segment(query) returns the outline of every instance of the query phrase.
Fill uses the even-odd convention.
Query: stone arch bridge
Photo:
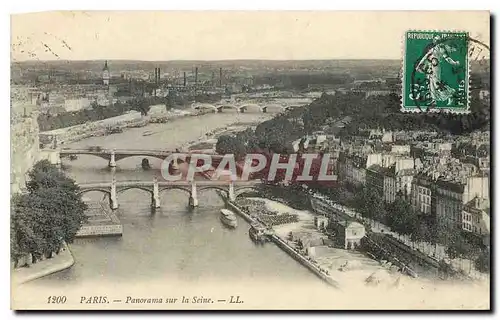
[[[168,156],[181,153],[179,151],[168,150],[126,149],[97,149],[93,148],[81,149],[69,149],[50,150],[53,154],[51,157],[51,162],[55,164],[61,164],[61,157],[64,157],[74,155],[93,155],[109,161],[109,167],[116,167],[116,162],[122,159],[133,157],[153,157],[162,160],[166,159]],[[223,156],[218,154],[209,154],[203,153],[204,156],[208,155],[214,160],[219,160],[223,158]],[[191,153],[182,153],[186,157],[182,161],[189,162],[192,156],[196,155],[196,153]],[[175,159],[177,165],[180,160]]]
[[[191,181],[173,181],[175,182],[163,181],[159,182],[156,178],[152,181],[137,181],[133,180],[129,181],[117,181],[114,179],[110,182],[99,182],[79,184],[80,189],[79,193],[82,194],[93,191],[101,192],[109,196],[110,204],[111,209],[116,210],[119,206],[117,195],[127,190],[134,189],[138,189],[143,190],[149,193],[151,197],[151,206],[154,208],[160,208],[160,195],[163,191],[170,190],[182,190],[189,194],[189,204],[192,208],[198,206],[198,200],[197,193],[206,190],[210,189],[222,191],[228,198],[229,200],[233,201],[244,192],[255,191],[262,182],[258,180],[244,181],[213,181],[209,180]]]
[[[281,112],[289,110],[299,106],[290,105],[285,103],[280,104],[276,103],[272,104],[262,104],[251,102],[246,103],[232,104],[217,104],[217,105],[206,103],[193,103],[191,107],[195,110],[211,110],[215,112],[220,113],[224,110],[235,110],[240,113],[251,112],[249,111],[266,113],[270,111],[277,112]]]

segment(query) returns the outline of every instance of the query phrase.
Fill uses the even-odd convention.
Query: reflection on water
[[[248,232],[249,225],[240,218],[236,229],[228,229],[219,221],[219,211],[224,204],[214,190],[203,191],[198,194],[200,206],[192,211],[187,208],[188,198],[187,193],[177,190],[164,191],[161,195],[161,207],[152,214],[150,206],[150,194],[140,190],[132,189],[118,194],[119,208],[117,214],[123,225],[123,237],[113,238],[76,239],[71,246],[76,262],[72,268],[40,279],[34,282],[58,286],[72,286],[101,279],[123,282],[134,282],[152,279],[161,283],[174,279],[200,283],[216,280],[246,283],[249,279],[280,281],[290,284],[290,280],[314,282],[319,286],[325,286],[322,282],[273,244],[258,247],[249,239]],[[174,147],[173,143],[195,138],[200,134],[191,130],[202,123],[205,129],[213,125],[205,119],[195,118],[186,118],[167,124],[150,125],[160,133],[150,136],[137,134],[151,127],[133,129],[120,134],[89,139],[69,145],[67,147],[79,147],[91,145],[100,145],[107,148],[147,148]],[[146,171],[141,168],[141,157],[124,159],[117,162],[117,169],[107,168],[107,161],[94,156],[80,156],[76,161],[64,160],[65,171],[80,182],[110,181],[114,174],[117,180],[152,180],[160,168],[158,159],[149,158],[153,169]],[[103,194],[93,191],[84,195],[92,201],[103,200]],[[228,124],[234,122],[234,115],[213,118]],[[241,116],[248,121],[256,115]]]
[[[75,266],[67,270],[39,280],[68,285],[88,280],[103,278],[107,280],[128,281],[150,280],[165,281],[172,278],[187,281],[208,281],[215,278],[233,282],[253,278],[260,280],[267,278],[301,280],[310,278],[321,284],[313,275],[274,245],[258,246],[251,241],[248,235],[248,225],[241,218],[237,229],[229,229],[219,221],[219,210],[223,204],[216,192],[208,191],[200,194],[200,207],[193,210],[187,210],[187,197],[184,192],[173,190],[162,194],[161,207],[152,214],[149,204],[149,196],[142,191],[130,190],[126,192],[126,201],[121,201],[118,215],[124,225],[123,238],[107,238],[77,239],[71,248],[76,258]],[[99,197],[98,192],[91,192],[90,198]]]

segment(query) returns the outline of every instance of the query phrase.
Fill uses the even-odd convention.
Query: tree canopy
[[[236,160],[240,160],[242,158],[246,155],[246,149],[245,142],[240,138],[236,136],[227,135],[223,135],[218,138],[216,145],[216,152],[220,154],[233,154]]]
[[[420,224],[418,217],[408,201],[400,197],[397,197],[394,202],[393,202],[387,206],[387,216],[386,220],[389,227],[394,231],[400,234],[405,235],[413,235],[414,239],[419,230]]]
[[[376,189],[372,188],[365,187],[355,194],[355,203],[357,208],[363,217],[364,217],[380,221],[384,219],[385,215],[385,210],[383,206],[382,195]]]
[[[11,202],[11,255],[14,260],[26,254],[31,253],[35,260],[43,254],[50,257],[53,252],[58,252],[64,242],[72,243],[77,232],[87,218],[84,213],[87,208],[86,204],[82,201],[79,189],[74,180],[67,177],[45,159],[35,164],[28,174],[27,193],[13,195]]]
[[[484,250],[479,253],[479,254],[475,261],[474,260],[475,267],[478,271],[488,273],[490,272],[491,260],[490,253],[488,250]]]

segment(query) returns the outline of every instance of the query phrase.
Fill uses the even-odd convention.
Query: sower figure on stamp
[[[440,36],[436,35],[433,40],[434,45],[418,64],[416,70],[419,72],[426,74],[426,77],[429,83],[429,91],[432,98],[433,99],[432,104],[434,104],[438,101],[448,101],[448,105],[452,105],[455,89],[451,87],[440,79],[442,78],[441,70],[441,65],[445,62],[455,66],[460,65],[459,61],[455,61],[449,56],[449,52],[457,50],[453,47],[443,43],[438,43]]]

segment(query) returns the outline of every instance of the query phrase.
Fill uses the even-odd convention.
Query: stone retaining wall
[[[17,285],[40,278],[53,273],[61,271],[70,267],[74,264],[75,260],[67,244],[64,244],[62,250],[57,256],[55,253],[51,259],[45,259],[38,262],[34,264],[29,265],[29,267],[23,267],[12,270],[11,275],[12,283]]]
[[[25,186],[26,178],[26,174],[36,162],[40,160],[39,139],[39,132],[36,112],[31,115],[25,116],[16,119],[15,123],[11,123],[11,193],[19,192]]]

